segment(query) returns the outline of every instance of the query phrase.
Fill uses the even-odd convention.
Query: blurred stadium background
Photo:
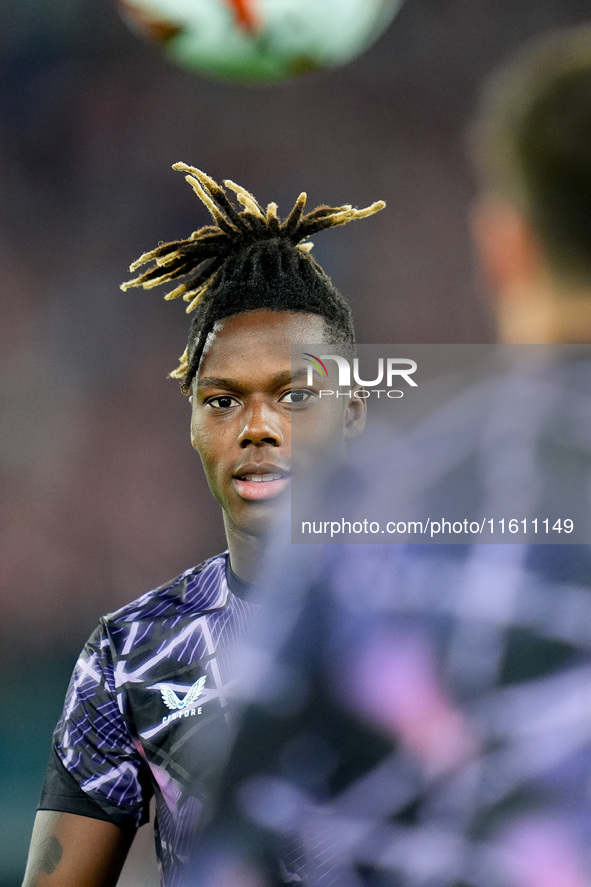
[[[486,307],[474,284],[466,214],[472,188],[462,137],[485,74],[529,36],[588,19],[587,0],[407,0],[391,27],[365,55],[339,70],[308,75],[273,86],[250,87],[211,81],[172,66],[155,46],[140,42],[122,23],[114,3],[85,0],[5,0],[0,13],[0,179],[1,366],[0,503],[3,548],[0,560],[1,701],[0,762],[0,882],[6,887],[20,885],[36,801],[55,723],[74,658],[99,617],[223,547],[221,524],[189,444],[187,404],[167,375],[183,348],[187,320],[179,306],[167,307],[159,293],[119,292],[130,262],[156,242],[185,235],[206,221],[205,210],[170,164],[180,159],[199,166],[218,179],[232,177],[265,201],[277,200],[281,212],[306,187],[310,202],[365,204],[383,197],[389,209],[371,222],[316,241],[316,255],[354,305],[360,342],[488,342],[493,334]],[[154,884],[153,864],[142,850],[152,842],[148,827],[125,872],[124,887]]]

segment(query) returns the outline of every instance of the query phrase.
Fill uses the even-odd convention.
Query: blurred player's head
[[[323,449],[336,456],[345,440],[362,430],[365,414],[364,401],[350,395],[321,400],[318,385],[308,383],[307,363],[292,368],[291,346],[321,343],[339,346],[352,355],[355,346],[351,308],[310,254],[309,236],[321,230],[371,215],[383,207],[383,201],[359,211],[349,205],[337,207],[322,206],[304,215],[305,194],[301,194],[285,221],[280,220],[273,202],[263,209],[249,192],[228,180],[225,187],[236,194],[241,209],[236,209],[225,190],[200,170],[177,163],[174,167],[188,173],[187,179],[211,214],[214,224],[195,231],[188,239],[161,245],[140,257],[131,267],[132,271],[148,262],[149,268],[122,288],[174,284],[166,299],[182,296],[192,317],[186,350],[172,376],[179,379],[184,394],[192,394],[191,440],[202,461],[210,487],[223,510],[227,537],[234,535],[262,536],[289,486],[292,465],[291,418],[297,410],[301,444],[298,466]]]
[[[547,36],[530,44],[490,79],[484,92],[479,115],[470,133],[471,146],[480,185],[480,195],[474,215],[474,235],[485,275],[494,295],[501,340],[514,342],[591,341],[591,116],[591,27],[583,27]]]

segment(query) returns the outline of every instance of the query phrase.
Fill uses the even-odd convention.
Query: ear
[[[516,291],[522,292],[537,281],[542,259],[538,241],[530,222],[522,211],[505,199],[492,195],[486,195],[478,200],[471,213],[471,230],[480,265],[484,273],[486,281],[494,296],[500,299],[511,296]]]
[[[199,452],[197,441],[197,409],[196,411],[197,398],[192,394],[186,399],[189,401],[190,411],[190,438],[192,447],[198,452]]]
[[[367,409],[366,398],[362,397],[356,397],[352,395],[347,402],[345,410],[345,440],[353,439],[363,432],[366,423]],[[353,391],[360,391],[365,390],[358,386]]]

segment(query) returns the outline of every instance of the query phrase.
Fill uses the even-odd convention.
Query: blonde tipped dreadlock
[[[263,209],[252,194],[231,180],[224,180],[225,188],[234,193],[241,209],[234,206],[224,189],[199,169],[180,162],[172,167],[188,174],[184,176],[209,211],[215,224],[202,227],[186,239],[163,244],[144,254],[129,267],[132,272],[149,263],[150,267],[133,279],[121,285],[123,291],[133,287],[149,288],[187,278],[164,296],[167,301],[181,297],[187,304],[186,313],[194,313],[188,344],[177,369],[169,375],[181,381],[182,390],[187,394],[198,368],[207,337],[217,321],[228,316],[261,308],[279,311],[297,311],[318,314],[325,318],[335,342],[354,342],[352,319],[348,305],[321,268],[309,254],[312,244],[308,238],[320,230],[368,217],[385,207],[381,200],[360,211],[349,205],[336,207],[320,206],[305,215],[306,193],[301,193],[286,220],[280,221],[275,202]]]

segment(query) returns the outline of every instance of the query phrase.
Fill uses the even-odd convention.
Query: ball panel
[[[310,70],[345,64],[369,46],[384,30],[398,11],[400,0],[269,0],[118,0],[118,6],[125,21],[145,38],[160,44],[174,62],[201,73],[225,79],[266,82],[279,80]]]

